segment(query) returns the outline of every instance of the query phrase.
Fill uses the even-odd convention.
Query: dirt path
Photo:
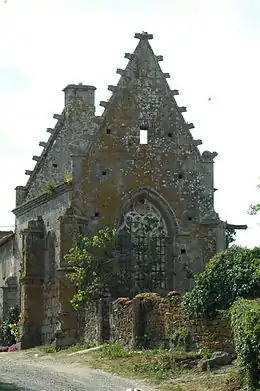
[[[114,375],[106,373],[102,371],[92,369],[85,364],[84,365],[78,362],[72,362],[63,358],[61,362],[48,356],[40,356],[36,357],[31,354],[30,356],[19,352],[14,352],[10,353],[0,353],[0,382],[7,383],[11,383],[25,391],[113,391],[125,391],[129,388],[139,387],[144,391],[153,391],[154,389],[146,385],[140,381],[124,379]]]

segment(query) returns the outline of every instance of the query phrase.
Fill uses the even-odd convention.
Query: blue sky
[[[186,120],[195,123],[194,137],[203,141],[202,150],[217,151],[219,155],[215,160],[215,187],[219,189],[215,194],[215,206],[222,219],[234,224],[248,224],[249,228],[246,232],[238,232],[237,243],[251,247],[259,244],[260,222],[259,216],[253,217],[247,215],[248,205],[260,201],[260,190],[256,188],[260,176],[259,155],[260,126],[259,122],[260,58],[259,54],[260,32],[260,2],[256,0],[145,0],[102,0],[47,0],[43,1],[27,0],[0,0],[0,105],[1,109],[0,136],[1,197],[0,208],[0,229],[14,225],[14,217],[11,212],[15,204],[15,187],[26,183],[25,169],[33,169],[32,156],[40,154],[42,149],[37,143],[48,139],[46,128],[54,126],[53,113],[59,113],[63,110],[64,98],[62,90],[67,84],[80,82],[97,86],[96,99],[97,115],[103,111],[98,102],[109,98],[108,85],[117,83],[119,77],[115,69],[125,67],[124,53],[133,51],[137,43],[133,37],[135,32],[147,31],[155,35],[151,45],[156,54],[165,56],[161,64],[163,71],[171,73],[170,87],[181,91],[177,102],[182,106],[187,106]]]

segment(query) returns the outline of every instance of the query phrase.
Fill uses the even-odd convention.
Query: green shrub
[[[170,344],[173,347],[177,349],[181,349],[188,350],[190,339],[189,333],[187,329],[183,327],[181,328],[176,328],[172,330],[171,331],[169,336]]]
[[[204,272],[195,276],[196,283],[194,289],[190,292],[186,293],[183,300],[183,307],[190,313],[200,314],[208,318],[214,318],[217,314],[218,310],[227,310],[239,297],[248,298],[260,297],[260,248],[250,249],[244,248],[237,246],[232,247],[216,255],[206,266]]]
[[[239,299],[231,308],[231,323],[233,331],[235,347],[239,363],[244,369],[246,374],[245,378],[247,383],[248,390],[255,390],[259,386],[260,378],[260,299],[254,300]]]
[[[10,325],[17,324],[19,321],[19,308],[17,307],[11,307],[4,322],[3,323],[0,330],[0,337],[3,341],[3,345],[10,346],[16,343],[16,337],[12,332],[12,327],[10,327]]]
[[[101,355],[107,357],[111,359],[126,357],[130,354],[129,353],[127,349],[125,347],[118,343],[106,343],[101,349]]]

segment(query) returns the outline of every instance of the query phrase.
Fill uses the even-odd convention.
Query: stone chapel
[[[180,94],[177,89],[172,90],[166,80],[171,76],[162,71],[159,64],[164,58],[160,55],[155,55],[150,45],[153,35],[145,32],[134,34],[139,43],[133,53],[125,53],[128,62],[125,69],[116,69],[120,77],[118,84],[107,86],[111,94],[110,100],[99,102],[104,109],[102,116],[95,116],[95,86],[71,83],[64,89],[65,103],[62,113],[53,115],[57,122],[54,128],[46,128],[50,135],[48,141],[38,143],[43,149],[40,156],[33,156],[36,165],[32,171],[26,171],[28,178],[26,186],[16,186],[15,231],[0,234],[0,276],[1,290],[0,299],[1,317],[4,317],[11,305],[20,304],[22,328],[21,344],[23,348],[49,343],[54,337],[65,338],[68,344],[73,343],[77,337],[77,317],[68,302],[74,289],[66,279],[66,265],[63,259],[79,233],[94,233],[97,229],[115,224],[119,233],[123,232],[134,240],[141,235],[147,223],[152,221],[152,234],[167,237],[167,243],[161,251],[160,271],[165,289],[185,291],[191,288],[191,281],[187,275],[187,268],[194,273],[201,272],[208,261],[215,253],[225,249],[225,231],[228,227],[239,229],[247,226],[232,226],[220,220],[214,208],[214,159],[218,153],[208,151],[200,152],[198,148],[203,142],[192,137],[193,124],[186,122],[183,115],[187,108],[177,104],[175,97]]]

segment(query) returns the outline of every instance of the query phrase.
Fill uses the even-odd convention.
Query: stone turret
[[[85,105],[90,107],[93,108],[95,107],[95,93],[96,87],[88,85],[78,84],[69,84],[64,88],[65,98],[65,106],[66,106],[72,101],[76,98],[81,98],[85,104]]]

